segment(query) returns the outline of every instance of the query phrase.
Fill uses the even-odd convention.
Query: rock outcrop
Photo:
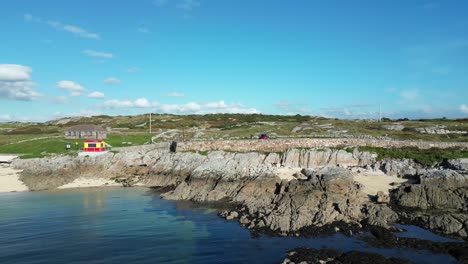
[[[346,169],[335,167],[326,167],[307,175],[308,180],[304,181],[299,181],[295,180],[287,182],[283,181],[276,184],[276,188],[273,192],[261,199],[251,199],[246,196],[235,197],[234,200],[245,203],[248,214],[243,224],[251,228],[256,227],[268,227],[269,229],[281,232],[287,232],[296,231],[308,226],[322,226],[337,221],[357,221],[361,219],[361,207],[362,201],[359,195],[359,185],[354,182],[352,174]]]
[[[457,170],[461,170],[466,171],[468,172],[468,158],[464,158],[460,159],[451,159],[447,161],[448,165],[451,169]]]
[[[388,159],[374,165],[374,166],[381,170],[386,174],[390,176],[395,176],[399,177],[412,176],[416,175],[421,167],[420,165],[416,164],[413,160],[407,159]]]
[[[383,125],[381,126],[382,128],[387,130],[402,131],[405,127],[403,125],[399,124],[392,124],[390,125]]]
[[[414,209],[410,212],[401,212],[402,216],[425,227],[442,233],[455,235],[463,237],[467,237],[468,229],[468,219],[467,215],[468,209],[468,175],[459,173],[460,172],[449,170],[432,170],[420,176],[420,183],[402,186],[392,192],[392,201],[399,206]],[[426,213],[430,210],[430,214]]]
[[[317,168],[329,166],[354,167],[361,167],[373,164],[377,156],[368,152],[362,152],[355,150],[352,152],[348,152],[344,150],[322,149],[324,150],[316,149],[309,150],[303,149],[291,149],[285,153],[281,164],[288,167],[309,168]]]

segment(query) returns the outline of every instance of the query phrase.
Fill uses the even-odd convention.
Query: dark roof
[[[67,128],[65,131],[90,131],[94,132],[97,131],[106,131],[105,129],[100,126],[89,124],[81,124],[83,125],[78,125]]]

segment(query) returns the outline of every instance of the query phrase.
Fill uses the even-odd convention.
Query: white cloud
[[[459,110],[464,114],[468,114],[468,105],[462,104],[461,106],[460,104]]]
[[[130,108],[134,107],[134,103],[128,100],[117,100],[113,99],[115,100],[110,100],[106,101],[102,104],[104,107],[111,108]]]
[[[116,84],[121,83],[121,80],[118,79],[113,77],[108,77],[110,78],[105,79],[103,82],[107,84]]]
[[[158,112],[164,113],[183,114],[196,114],[219,113],[259,113],[255,108],[250,108],[246,107],[241,104],[232,103],[228,104],[223,101],[214,102],[206,103],[201,103],[191,102],[183,104],[163,104],[155,102],[151,102],[145,98],[139,98],[134,101],[126,100],[109,100],[100,105],[107,108],[117,109],[132,108],[151,108]]]
[[[13,118],[12,117],[11,115],[1,114],[0,115],[0,121],[9,121]]]
[[[407,90],[401,90],[400,93],[400,97],[405,100],[414,100],[418,98],[420,94],[418,89],[409,89]]]
[[[69,91],[71,96],[75,96],[73,97],[79,96],[85,92],[85,88],[80,85],[79,84],[72,81],[67,80],[64,80],[57,82],[57,87],[61,89],[63,89]]]
[[[151,34],[151,30],[147,28],[143,27],[141,27],[137,29],[140,33],[147,34]]]
[[[105,58],[109,59],[114,58],[114,55],[110,53],[98,52],[99,51],[89,50],[84,50],[83,53],[89,56],[94,57]]]
[[[64,30],[77,35],[81,37],[88,38],[98,39],[100,38],[98,34],[89,32],[86,30],[82,28],[76,26],[70,25],[66,25],[62,27]]]
[[[99,99],[101,99],[105,97],[104,93],[96,91],[93,92],[88,95],[88,98]]]
[[[152,104],[145,98],[139,98],[134,101],[134,106],[140,108],[148,108],[152,106]]]
[[[87,38],[96,39],[100,39],[100,36],[96,33],[90,32],[80,27],[73,25],[67,24],[63,24],[62,22],[50,20],[44,20],[41,18],[35,17],[29,14],[25,14],[24,16],[24,20],[28,22],[32,22],[44,24],[56,29],[66,31],[80,37]]]
[[[182,0],[175,6],[179,9],[182,9],[186,11],[190,11],[194,9],[195,8],[200,6],[200,2],[199,2],[195,0]]]
[[[174,92],[169,93],[165,94],[165,96],[170,97],[182,97],[186,96],[182,93]]]
[[[164,113],[187,114],[196,114],[219,113],[259,113],[255,108],[250,108],[246,107],[241,104],[232,103],[227,105],[224,101],[217,101],[219,102],[201,103],[192,102],[184,104],[164,104],[154,103],[153,107],[158,111]]]
[[[36,92],[32,89],[35,84],[31,80],[30,75],[32,71],[30,67],[14,64],[0,64],[0,98],[4,98],[16,100],[27,101],[33,100],[41,96],[40,94]]]
[[[0,80],[3,81],[25,81],[30,80],[30,78],[31,68],[26,66],[13,64],[0,64]]]

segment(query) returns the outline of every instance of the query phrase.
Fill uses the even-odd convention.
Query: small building
[[[107,138],[107,130],[106,130],[100,126],[89,124],[84,124],[82,125],[78,125],[70,127],[65,130],[65,138],[70,139],[98,139],[102,140]]]
[[[106,143],[102,140],[85,140],[84,143],[83,148],[83,152],[106,152]]]

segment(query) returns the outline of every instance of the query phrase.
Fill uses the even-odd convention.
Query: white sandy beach
[[[112,180],[100,178],[79,178],[77,179],[76,179],[72,182],[59,187],[58,186],[59,189],[80,188],[92,187],[113,186],[122,186],[122,185]]]
[[[381,171],[376,171],[361,169],[359,174],[357,170],[353,170],[353,176],[355,181],[363,185],[364,188],[362,190],[363,194],[375,196],[377,192],[381,191],[385,194],[389,195],[389,190],[396,188],[401,184],[408,181],[405,179],[399,178],[395,176],[389,176],[385,174]],[[293,175],[301,172],[301,168],[295,168],[284,167],[276,169],[276,174],[281,180],[285,180],[290,181],[297,178]],[[397,183],[397,185],[393,186],[390,184]]]
[[[368,170],[368,171],[365,170],[360,173],[354,173],[354,180],[364,186],[363,190],[362,190],[364,194],[371,195],[376,195],[380,190],[385,194],[389,195],[389,190],[396,188],[401,184],[408,181],[405,179],[399,178],[395,176],[388,176],[380,171],[372,171]],[[392,186],[391,183],[398,183],[398,186]]]
[[[19,173],[22,170],[17,170],[13,169],[11,165],[5,162],[10,162],[18,156],[11,155],[0,155],[0,162],[2,162],[0,165],[0,192],[9,192],[28,191],[28,189],[23,182],[19,180]]]

